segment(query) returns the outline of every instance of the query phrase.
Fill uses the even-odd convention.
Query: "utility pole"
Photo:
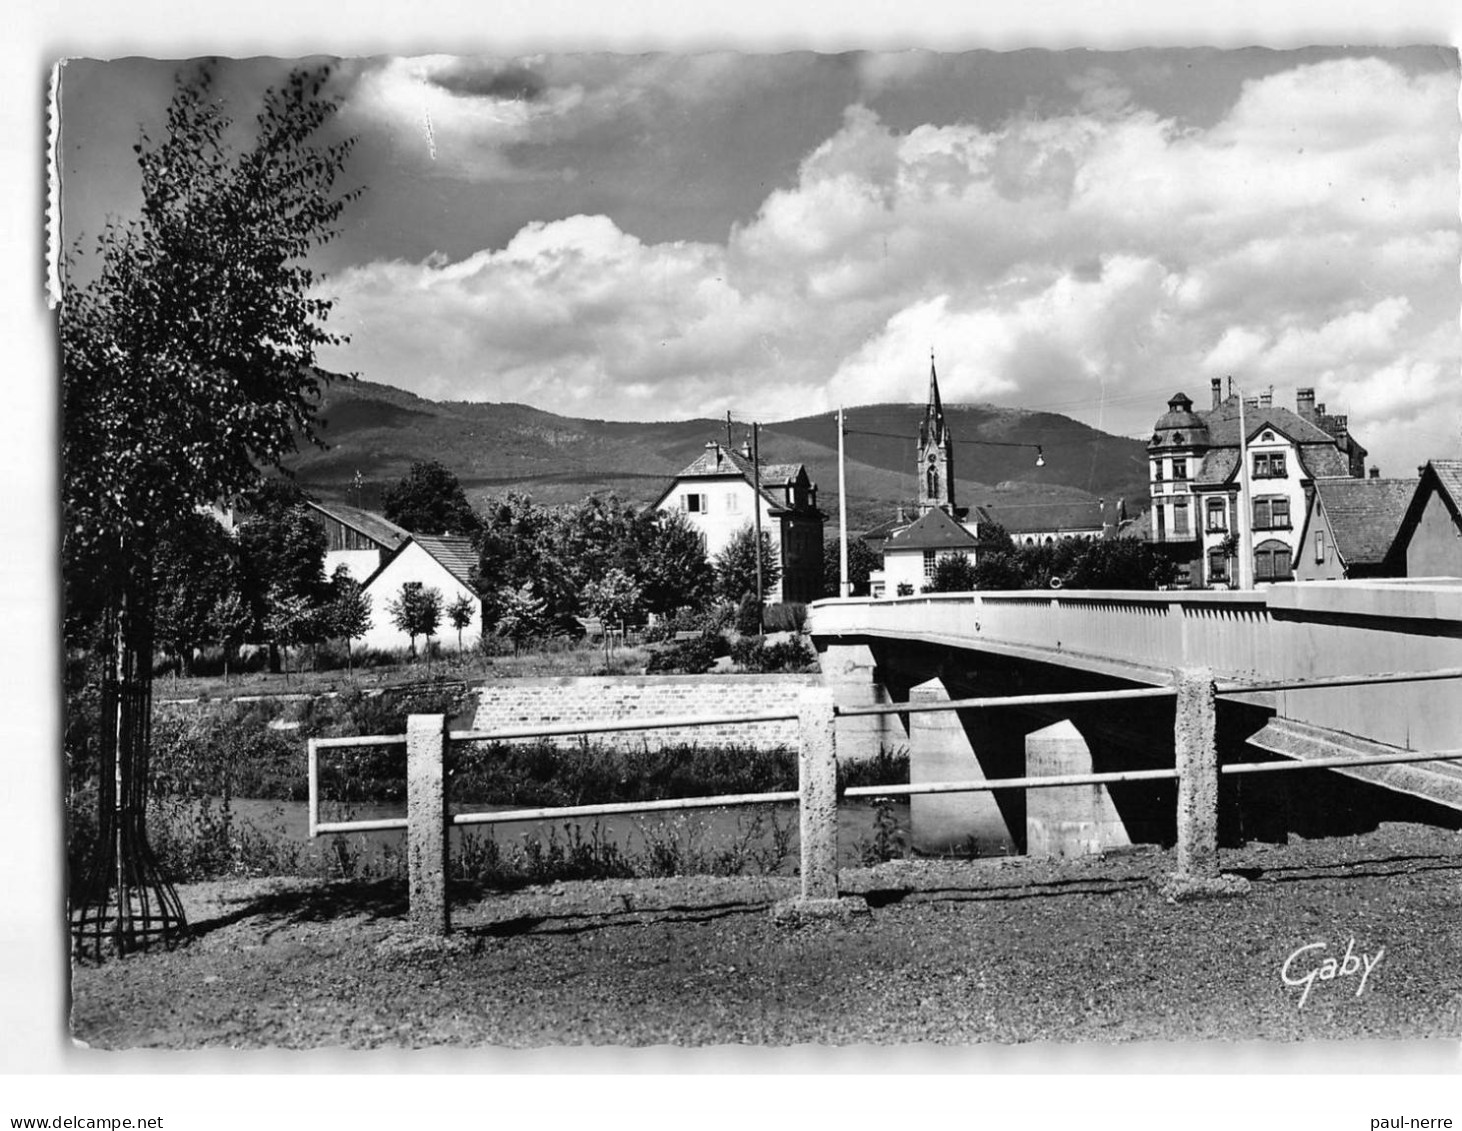
[[[755,524],[754,535],[755,557],[756,591],[755,595],[757,606],[759,635],[765,635],[763,592],[762,561],[762,525],[761,520],[762,502],[759,451],[759,424],[752,422],[752,454],[754,485],[754,518]]]
[[[1252,506],[1250,477],[1247,456],[1247,441],[1244,405],[1244,395],[1242,387],[1239,391],[1239,427],[1240,493],[1238,513],[1235,517],[1238,525],[1239,539],[1238,585],[1240,590],[1248,590],[1254,588],[1252,534],[1251,530]],[[1230,376],[1230,388],[1232,391],[1232,380]]]
[[[839,596],[843,599],[850,598],[850,592],[847,529],[847,498],[844,444],[844,411],[840,405],[837,416],[838,438],[839,508],[840,534],[840,575]]]

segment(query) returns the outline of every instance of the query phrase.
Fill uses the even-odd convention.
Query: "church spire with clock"
[[[959,517],[955,504],[952,453],[953,440],[944,416],[938,385],[933,352],[931,349],[929,397],[924,418],[920,426],[918,446],[918,506],[921,516],[937,507],[953,517]]]

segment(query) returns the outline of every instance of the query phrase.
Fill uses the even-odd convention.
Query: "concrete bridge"
[[[1306,759],[1462,749],[1462,679],[1437,677],[1462,671],[1462,582],[1459,578],[1279,584],[1253,592],[1019,591],[820,601],[811,607],[810,626],[825,678],[840,707],[918,700],[1171,686],[1181,669],[1209,669],[1220,689],[1220,756],[1232,761],[1264,757]],[[1172,765],[1172,706],[1148,700],[1032,707],[1017,711],[968,711],[839,718],[839,754],[856,756],[899,746],[909,747],[913,780],[966,780],[971,770],[990,778],[1016,776],[1053,741],[1073,754],[1057,759],[1054,771],[1102,772]],[[1231,798],[1226,810],[1231,837],[1323,831],[1348,812],[1360,824],[1380,806],[1389,816],[1451,819],[1462,810],[1462,770],[1454,763],[1419,764],[1336,770],[1351,786],[1323,772],[1258,776],[1287,783]],[[985,851],[1024,851],[1028,825],[1023,796],[950,795],[914,800],[916,846],[936,851],[974,840]],[[1117,839],[1166,839],[1165,827],[1150,814],[1172,812],[1163,784],[1113,788],[1084,819],[1109,825]],[[1270,685],[1319,681],[1329,685],[1277,688]],[[948,719],[941,734],[929,719]]]

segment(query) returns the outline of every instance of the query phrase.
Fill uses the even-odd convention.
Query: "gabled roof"
[[[659,506],[682,479],[705,478],[739,479],[754,486],[756,481],[755,466],[750,458],[731,448],[713,442],[690,464],[680,472],[661,494],[654,505]],[[760,475],[762,498],[774,509],[785,508],[785,501],[772,493],[772,488],[783,486],[800,478],[809,478],[804,464],[769,464],[762,462]]]
[[[1245,405],[1243,414],[1247,438],[1251,443],[1258,433],[1267,428],[1278,431],[1297,444],[1335,444],[1335,437],[1291,410],[1277,406]],[[1218,446],[1239,446],[1239,407],[1236,399],[1230,398],[1217,407],[1199,414],[1207,425],[1210,445]]]
[[[406,550],[410,544],[415,543],[451,576],[474,593],[479,594],[471,579],[471,571],[478,560],[472,549],[470,537],[458,535],[445,535],[435,536],[408,534],[405,540],[383,559],[378,567],[363,583],[362,588],[369,588]]]
[[[1458,531],[1462,534],[1462,460],[1430,460],[1422,469],[1416,488],[1398,528],[1389,553],[1403,556],[1430,497],[1433,492],[1440,496]]]
[[[1377,479],[1344,478],[1316,480],[1315,489],[1327,517],[1338,551],[1349,566],[1380,564],[1386,557],[1417,488],[1418,480],[1401,478]]]
[[[458,535],[442,535],[438,536],[412,535],[416,543],[462,584],[476,592],[471,577],[473,568],[478,564],[478,557],[473,551],[470,538]]]
[[[1099,499],[1064,503],[1013,505],[983,504],[976,508],[980,520],[997,523],[1013,536],[1046,531],[1101,531],[1104,526],[1104,505]]]
[[[1454,505],[1454,509],[1462,509],[1462,460],[1431,460],[1428,465],[1436,475],[1439,486],[1443,489]]]
[[[306,505],[358,532],[390,550],[396,549],[410,536],[409,532],[378,514],[343,504],[324,504],[308,500]]]
[[[911,525],[893,534],[885,544],[885,552],[936,550],[966,550],[975,548],[978,544],[976,538],[941,509],[931,508]]]

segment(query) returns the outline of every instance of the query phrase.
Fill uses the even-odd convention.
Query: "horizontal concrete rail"
[[[966,792],[978,792],[1022,788],[1048,788],[1083,785],[1096,785],[1148,780],[1176,780],[1180,775],[1177,769],[1160,769],[1091,774],[1057,775],[1003,779],[954,782],[929,782],[901,785],[849,787],[842,794],[847,797],[884,797]]]
[[[800,798],[797,790],[754,794],[727,795],[638,802],[630,802],[551,807],[507,811],[457,814],[451,818],[451,824],[460,826],[508,823],[524,821],[691,810],[795,802]]]
[[[1063,704],[1067,703],[1164,698],[1173,698],[1177,691],[1171,687],[1162,687],[1062,693],[1056,693],[974,698],[923,703],[908,702],[860,707],[834,707],[836,717],[852,717],[969,709]]]
[[[1441,761],[1462,761],[1462,749],[1268,763],[1217,764],[1215,702],[1220,689],[1208,668],[1170,672],[1171,686],[1118,690],[998,697],[837,709],[827,689],[804,690],[795,716],[779,711],[727,716],[681,717],[495,731],[446,731],[444,716],[411,716],[408,735],[309,740],[310,835],[406,829],[409,839],[411,919],[418,929],[441,933],[449,929],[445,881],[449,849],[447,829],[475,825],[798,802],[801,815],[802,900],[812,905],[837,900],[836,730],[832,722],[838,716],[1175,697],[1175,767],[1121,772],[854,787],[841,791],[844,798],[867,798],[1051,788],[1164,780],[1178,782],[1178,874],[1199,885],[1217,882],[1217,784],[1219,775]],[[503,737],[546,737],[688,725],[799,719],[799,790],[646,801],[535,808],[449,815],[444,787],[447,748],[451,742],[488,741]],[[318,753],[321,749],[404,745],[408,746],[408,818],[324,823],[318,822]],[[1354,682],[1385,683],[1462,677],[1461,670],[1391,673]],[[1275,681],[1284,687],[1347,686],[1355,677],[1325,676],[1310,680]],[[1254,685],[1243,684],[1231,690],[1251,691]]]
[[[711,715],[670,716],[556,725],[504,728],[488,731],[452,731],[449,736],[453,741],[489,742],[542,737],[573,737],[592,734],[733,724],[792,721],[798,718],[797,711],[782,710]]]

